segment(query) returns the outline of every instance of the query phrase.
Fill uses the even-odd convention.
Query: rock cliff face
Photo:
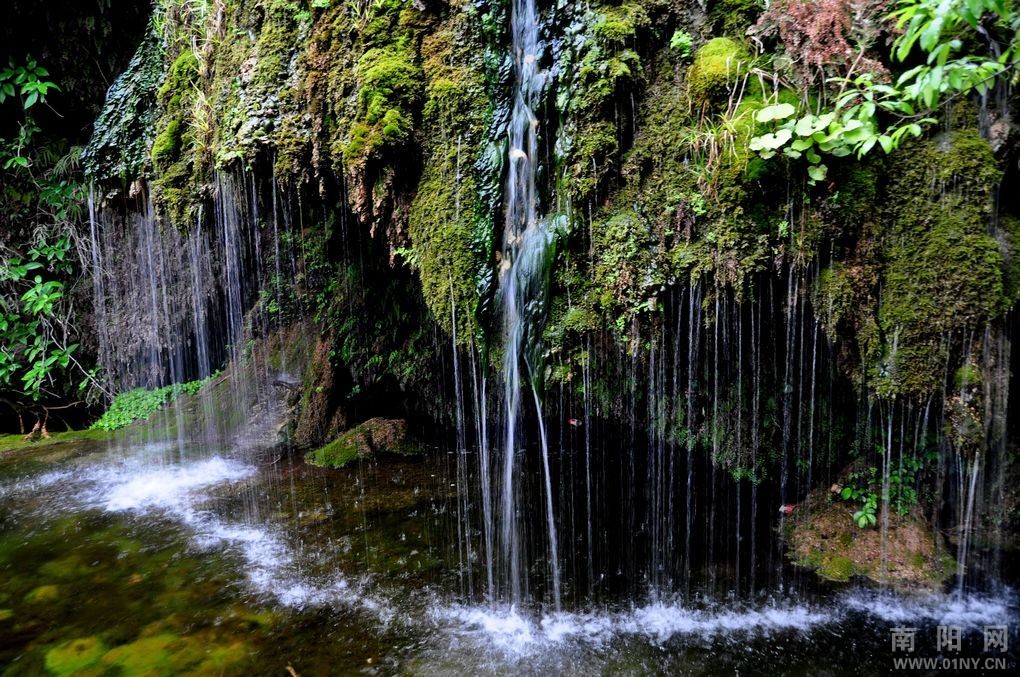
[[[930,491],[918,500],[940,521],[963,509],[967,468],[980,472],[989,520],[999,525],[1009,440],[1009,327],[1020,289],[1018,201],[999,188],[1017,175],[1010,93],[947,102],[937,123],[890,155],[832,157],[821,176],[807,160],[753,152],[751,140],[770,129],[756,112],[770,102],[821,109],[835,96],[826,80],[864,69],[882,79],[901,66],[887,56],[889,2],[815,2],[831,31],[805,32],[754,2],[662,0],[577,2],[539,2],[541,51],[532,55],[544,77],[538,113],[538,208],[555,237],[528,351],[532,376],[550,404],[546,415],[624,428],[630,444],[668,447],[690,470],[697,456],[741,483],[771,483],[785,502],[827,483],[851,455],[880,470],[877,492],[884,501],[905,458],[925,461],[912,480]],[[510,242],[503,242],[504,181],[508,166],[513,67],[507,3],[463,0],[211,0],[207,2],[160,1],[131,65],[114,86],[85,157],[103,212],[151,209],[159,230],[184,238],[222,221],[225,176],[252,223],[243,330],[257,335],[260,317],[281,325],[312,318],[320,333],[298,436],[305,446],[319,445],[354,421],[381,415],[421,415],[453,425],[463,413],[461,373],[474,383],[474,405],[484,411],[486,373],[498,380],[500,321],[495,304]],[[788,0],[775,4],[794,17],[812,1]]]

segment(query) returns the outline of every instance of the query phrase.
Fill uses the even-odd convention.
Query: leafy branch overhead
[[[779,153],[792,160],[807,159],[810,184],[824,179],[828,171],[822,156],[842,157],[852,154],[862,157],[878,146],[887,153],[895,151],[906,137],[920,137],[925,125],[935,122],[938,109],[951,99],[973,93],[985,95],[998,83],[1015,82],[1020,53],[1020,14],[1011,0],[903,0],[897,9],[887,16],[891,29],[901,32],[892,44],[891,61],[904,64],[924,60],[886,83],[880,80],[886,75],[871,69],[856,75],[829,78],[828,83],[837,90],[832,108],[816,115],[806,99],[799,107],[780,101],[778,90],[770,103],[755,112],[755,120],[768,130],[750,139],[748,148],[767,160]],[[865,58],[863,50],[857,60]]]

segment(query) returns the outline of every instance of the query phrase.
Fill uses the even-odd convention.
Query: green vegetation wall
[[[542,115],[541,210],[558,231],[544,351],[568,356],[559,376],[583,365],[583,352],[570,350],[594,332],[608,332],[623,344],[636,329],[654,326],[668,291],[699,280],[737,299],[755,299],[758,281],[794,266],[815,271],[803,294],[839,355],[839,371],[866,395],[923,400],[954,385],[946,365],[975,366],[958,339],[1000,324],[1020,295],[1016,250],[1018,204],[998,187],[1016,174],[1017,134],[1011,123],[1013,65],[993,74],[981,61],[931,98],[921,82],[913,99],[893,87],[938,45],[889,50],[904,28],[888,15],[898,5],[884,0],[777,0],[768,8],[754,1],[610,0],[585,3],[540,3],[546,52],[537,56],[550,76]],[[379,244],[394,275],[411,275],[433,319],[461,342],[494,343],[493,299],[498,279],[506,125],[512,79],[506,3],[462,0],[206,0],[159,0],[135,59],[113,89],[85,158],[92,176],[114,193],[142,177],[165,225],[187,229],[207,206],[217,171],[255,166],[275,183],[348,210],[359,233]],[[1008,45],[1014,16],[991,2],[982,10],[989,40]],[[991,53],[961,18],[943,37],[959,34],[953,58]],[[825,112],[852,110],[870,136],[853,120],[839,127]],[[901,100],[923,101],[908,112]]]

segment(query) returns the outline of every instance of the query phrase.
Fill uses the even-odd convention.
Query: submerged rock
[[[373,418],[366,421],[340,435],[337,439],[322,447],[306,454],[305,459],[308,463],[326,467],[342,467],[359,458],[366,459],[384,453],[411,455],[417,452],[407,441],[407,422],[402,419]]]

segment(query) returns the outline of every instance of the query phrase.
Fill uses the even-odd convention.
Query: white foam
[[[437,610],[433,615],[439,619],[455,622],[454,632],[464,635],[480,635],[487,641],[506,655],[522,655],[535,648],[541,640],[548,639],[533,622],[517,612],[513,606],[503,609],[494,609],[456,606]]]
[[[51,470],[29,478],[23,478],[5,483],[0,485],[0,498],[23,493],[35,493],[50,486],[73,479],[73,474],[68,470]]]
[[[847,608],[870,615],[885,621],[899,623],[910,621],[934,621],[944,625],[975,627],[987,624],[1000,624],[1008,622],[1011,618],[1010,602],[1008,598],[973,593],[961,594],[934,594],[923,596],[901,596],[886,592],[866,590],[859,590],[848,594],[842,600]]]
[[[523,657],[554,645],[575,644],[599,647],[614,637],[638,636],[660,645],[678,636],[690,636],[702,639],[725,633],[768,634],[778,632],[807,631],[815,626],[831,622],[834,618],[831,614],[802,605],[786,606],[767,606],[742,610],[692,609],[678,604],[654,603],[627,611],[601,613],[553,613],[534,619],[520,613],[514,608],[441,607],[433,612],[434,618],[453,624],[452,633],[462,636],[474,636],[480,643],[497,648],[507,657]]]
[[[251,477],[255,471],[255,467],[217,456],[189,464],[152,468],[114,468],[106,478],[100,477],[96,497],[102,507],[110,511],[138,511],[155,508],[184,511],[189,508],[197,491],[225,483],[234,483]]]
[[[137,458],[126,458],[115,464],[102,466],[90,474],[92,485],[85,504],[112,512],[143,513],[156,510],[183,523],[191,533],[194,546],[203,550],[220,549],[240,555],[251,588],[270,597],[283,606],[295,608],[335,605],[358,606],[385,623],[396,614],[390,605],[359,590],[338,572],[324,579],[313,580],[301,574],[299,558],[283,537],[268,524],[253,524],[228,521],[201,507],[212,488],[248,480],[257,474],[256,466],[232,459],[215,456],[178,465],[154,466],[145,464]]]

